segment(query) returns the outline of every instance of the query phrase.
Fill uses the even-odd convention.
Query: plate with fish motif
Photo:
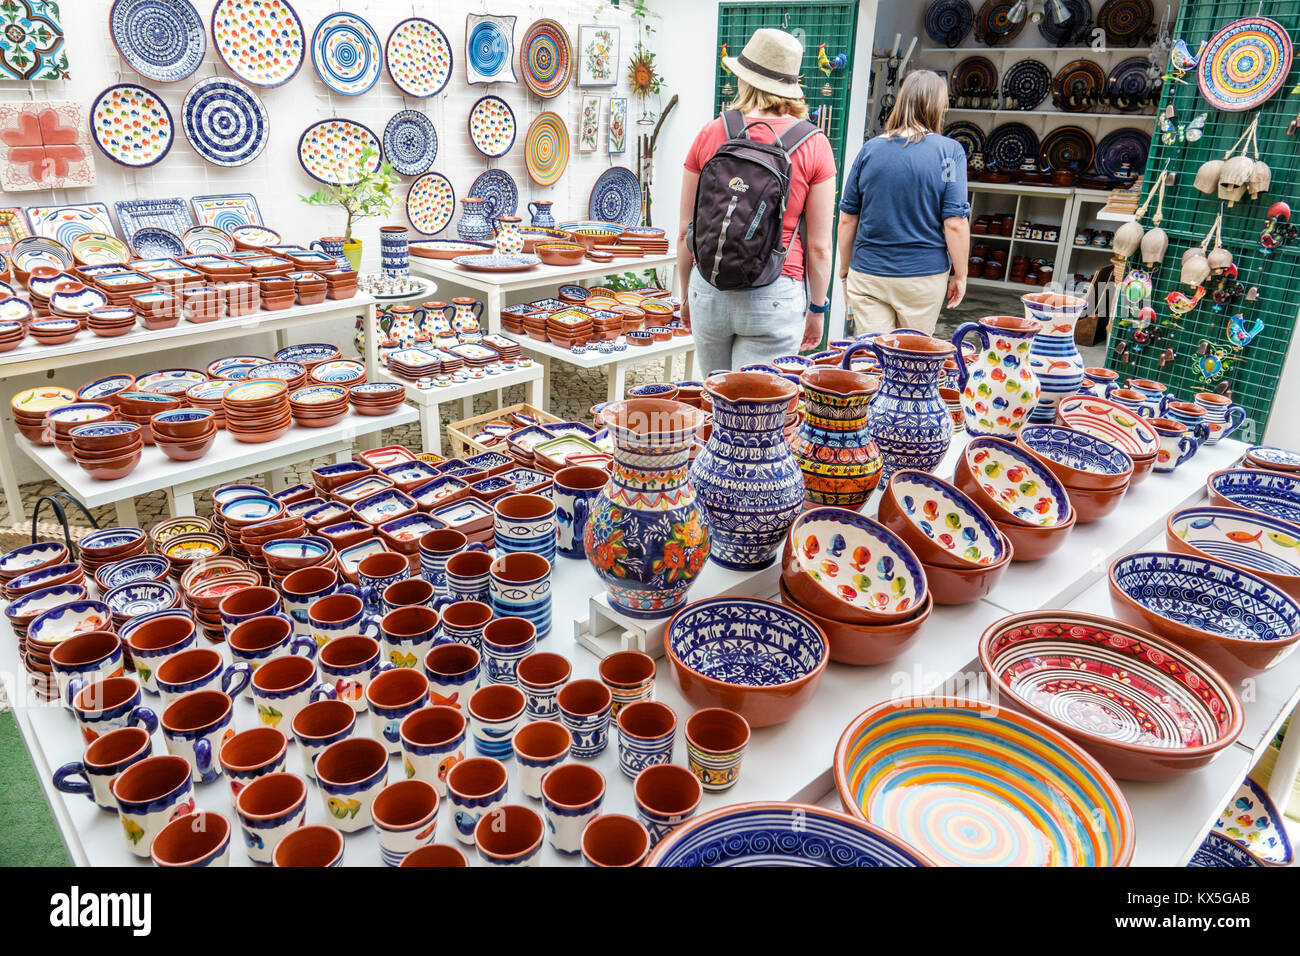
[[[114,0],[109,12],[110,37],[122,58],[140,75],[157,82],[175,82],[190,76],[199,68],[206,51],[207,33],[201,16],[188,0]]]
[[[454,58],[450,43],[443,31],[434,22],[418,17],[412,17],[397,24],[390,33],[385,46],[387,68],[392,81],[404,95],[421,98],[434,96],[445,87],[451,76]]]
[[[589,199],[589,215],[592,219],[619,223],[625,226],[634,226],[640,223],[642,215],[642,193],[640,181],[631,170],[625,167],[615,166],[604,171],[598,178],[591,191]]]
[[[167,155],[173,143],[175,130],[172,115],[160,98],[145,88],[132,84],[120,84],[104,89],[90,106],[90,124],[92,137],[100,150],[117,163],[132,167],[146,167],[157,163]]]
[[[135,256],[140,259],[165,259],[185,254],[186,250],[180,237],[168,230],[158,227],[144,227],[136,232],[132,239],[131,246]]]
[[[449,180],[439,172],[429,172],[412,182],[407,197],[407,216],[413,227],[422,234],[433,235],[441,232],[450,224],[455,208],[455,191]]]
[[[350,96],[360,95],[371,89],[377,81],[384,63],[378,36],[368,22],[355,14],[340,12],[331,15],[320,21],[313,33],[311,46],[313,65],[322,82],[334,92]]]
[[[214,47],[224,64],[239,78],[255,86],[272,87],[282,85],[295,76],[302,65],[306,54],[306,38],[301,20],[287,0],[217,0],[211,19],[211,33]]]
[[[501,216],[514,215],[517,209],[519,193],[517,185],[511,176],[503,170],[491,168],[477,177],[467,193],[469,197],[484,199],[484,214],[491,223]]]
[[[27,207],[26,212],[32,235],[56,240],[66,247],[77,235],[89,232],[116,234],[107,206],[101,203]]]
[[[371,173],[380,167],[381,143],[377,136],[366,126],[348,119],[328,119],[312,124],[301,135],[298,146],[298,157],[301,165],[308,174],[319,181],[332,185],[348,184],[356,181],[358,165],[363,147],[368,143],[375,152],[368,165]]]
[[[541,261],[539,257],[534,255],[515,255],[485,254],[482,255],[458,256],[452,260],[457,266],[472,271],[495,272],[506,272],[523,271],[533,268]]]
[[[383,151],[385,157],[399,175],[408,176],[419,176],[430,169],[436,157],[438,149],[438,138],[433,123],[424,113],[408,109],[397,112],[388,122],[383,133]]]
[[[1223,809],[1213,832],[1229,839],[1266,863],[1277,866],[1288,866],[1294,859],[1293,849],[1281,814],[1265,789],[1248,776],[1243,782],[1227,807]]]
[[[198,154],[214,165],[233,167],[247,164],[262,154],[269,137],[269,117],[261,101],[252,89],[237,80],[220,77],[210,77],[195,83],[187,93],[182,105],[183,128],[187,139]]]
[[[515,116],[510,106],[502,98],[492,95],[488,95],[479,99],[471,109],[468,120],[469,133],[474,146],[484,155],[494,158],[503,156],[510,150],[516,137],[517,127]]]
[[[223,194],[196,196],[191,198],[190,202],[198,223],[204,225],[214,225],[228,232],[237,226],[253,224],[260,225],[263,221],[255,198],[250,192],[241,194]]]

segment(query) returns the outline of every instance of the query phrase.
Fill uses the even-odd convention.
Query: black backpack
[[[776,131],[762,119],[746,125],[742,113],[730,110],[722,113],[727,139],[701,169],[687,242],[702,278],[721,291],[763,287],[775,281],[781,273],[789,250],[782,243],[784,217],[791,176],[791,157],[796,148],[821,130],[806,120],[796,122],[771,145],[754,140],[748,130],[760,124]],[[800,217],[799,236],[804,236],[804,220]]]

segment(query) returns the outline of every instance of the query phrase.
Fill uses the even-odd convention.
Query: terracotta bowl
[[[1017,435],[1016,443],[1042,461],[1065,487],[1095,490],[1108,490],[1126,486],[1131,482],[1134,466],[1134,458],[1108,442],[1087,433],[1064,426],[1052,425],[1025,425]]]
[[[1239,737],[1245,719],[1242,706],[1231,686],[1203,660],[1160,637],[1101,616],[1061,610],[1023,612],[996,622],[980,637],[979,656],[984,669],[1007,702],[1064,733],[1095,757],[1109,772],[1120,779],[1160,780],[1201,768]]]
[[[193,440],[203,437],[215,427],[214,415],[211,410],[182,409],[173,411],[158,413],[151,418],[150,426],[156,439],[167,439],[173,441]]]
[[[1003,540],[992,521],[973,501],[953,486],[925,472],[905,469],[894,473],[884,490],[879,505],[878,520],[905,542],[924,564],[969,569],[994,565],[1004,557],[1001,548]]]
[[[142,439],[142,429],[140,425],[128,422],[110,422],[84,426],[74,430],[70,436],[72,447],[78,451],[84,453],[109,450],[129,446]]]
[[[582,243],[553,242],[549,243],[535,243],[534,251],[544,263],[553,265],[570,266],[578,264],[585,258],[587,247]]]
[[[1233,508],[1224,508],[1201,505],[1172,512],[1166,519],[1166,544],[1170,551],[1225,562],[1260,577],[1300,602],[1300,526],[1277,518]]]
[[[1211,474],[1206,483],[1211,503],[1221,507],[1241,509],[1300,524],[1300,475],[1254,469],[1226,469]]]
[[[1151,630],[1196,654],[1233,683],[1264,671],[1281,661],[1300,643],[1300,606],[1284,592],[1260,578],[1219,561],[1163,552],[1138,552],[1115,559],[1109,570],[1111,602],[1117,617],[1133,625]]]
[[[196,439],[189,439],[181,441],[172,441],[159,436],[155,436],[155,444],[169,458],[176,461],[192,461],[201,458],[208,453],[216,439],[217,431],[215,424],[211,424],[207,434]]]
[[[955,467],[953,483],[998,524],[1044,528],[1074,521],[1070,501],[1063,485],[1049,467],[1032,453],[1010,441],[994,437],[975,437],[968,443]]]
[[[1130,479],[1129,486],[1134,487],[1141,483],[1147,476],[1151,474],[1156,460],[1156,454],[1144,456],[1133,456],[1134,469],[1132,478]]]
[[[70,446],[67,457],[77,460],[83,460],[93,462],[110,460],[122,457],[142,448],[144,443],[141,436],[137,435],[124,443],[109,448],[96,450],[82,450],[76,446]]]
[[[731,596],[694,602],[675,613],[665,629],[664,640],[668,664],[683,695],[697,708],[721,706],[740,714],[755,728],[786,722],[814,697],[829,659],[828,639],[819,626],[800,611],[765,600]]]
[[[1059,550],[1065,543],[1078,520],[1078,511],[1072,507],[1066,522],[1048,526],[1031,526],[1007,524],[994,520],[998,529],[1011,543],[1013,550],[1013,562],[1023,562],[1039,560]]]
[[[101,461],[89,461],[78,458],[77,463],[89,474],[94,478],[105,481],[118,480],[129,474],[139,465],[142,455],[142,447],[123,457]]]
[[[1001,559],[995,564],[980,567],[960,568],[923,564],[924,569],[935,605],[961,605],[985,597],[992,591],[1012,561],[1014,550],[1009,540],[998,531],[1005,550]]]
[[[911,617],[924,602],[927,589],[926,578],[918,557],[898,536],[878,522],[848,509],[825,507],[807,510],[797,517],[788,531],[782,555],[782,578],[800,605],[822,616],[851,623],[878,625],[899,623]]]
[[[1074,395],[1062,399],[1058,404],[1056,412],[1056,423],[1088,433],[1109,443],[1133,457],[1143,457],[1156,454],[1159,444],[1159,438],[1146,420],[1119,403],[1084,395]]]
[[[1123,487],[1103,491],[1071,488],[1066,486],[1079,524],[1088,524],[1104,518],[1117,508],[1129,488]]]
[[[899,623],[883,625],[864,625],[850,624],[818,615],[799,604],[785,583],[780,581],[781,602],[800,611],[820,626],[827,638],[830,658],[833,662],[858,666],[869,666],[893,661],[911,646],[919,635],[933,608],[933,599],[928,593],[922,605],[912,616]]]

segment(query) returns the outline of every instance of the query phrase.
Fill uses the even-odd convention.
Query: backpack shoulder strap
[[[800,120],[793,124],[778,140],[781,147],[786,153],[788,157],[792,156],[796,149],[809,139],[822,131],[814,124],[806,120]]]
[[[744,116],[738,110],[727,110],[722,113],[722,117],[724,124],[724,129],[727,139],[733,139],[743,135],[748,136],[744,120]]]

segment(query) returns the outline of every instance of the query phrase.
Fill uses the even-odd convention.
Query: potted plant
[[[360,267],[362,243],[353,236],[353,224],[360,219],[387,216],[394,205],[400,205],[405,201],[393,191],[400,181],[390,163],[384,161],[371,171],[371,163],[380,153],[368,142],[362,147],[358,163],[359,171],[357,180],[348,184],[326,185],[309,195],[299,197],[307,205],[323,207],[337,205],[344,210],[346,217],[344,236],[344,255],[355,271]]]

